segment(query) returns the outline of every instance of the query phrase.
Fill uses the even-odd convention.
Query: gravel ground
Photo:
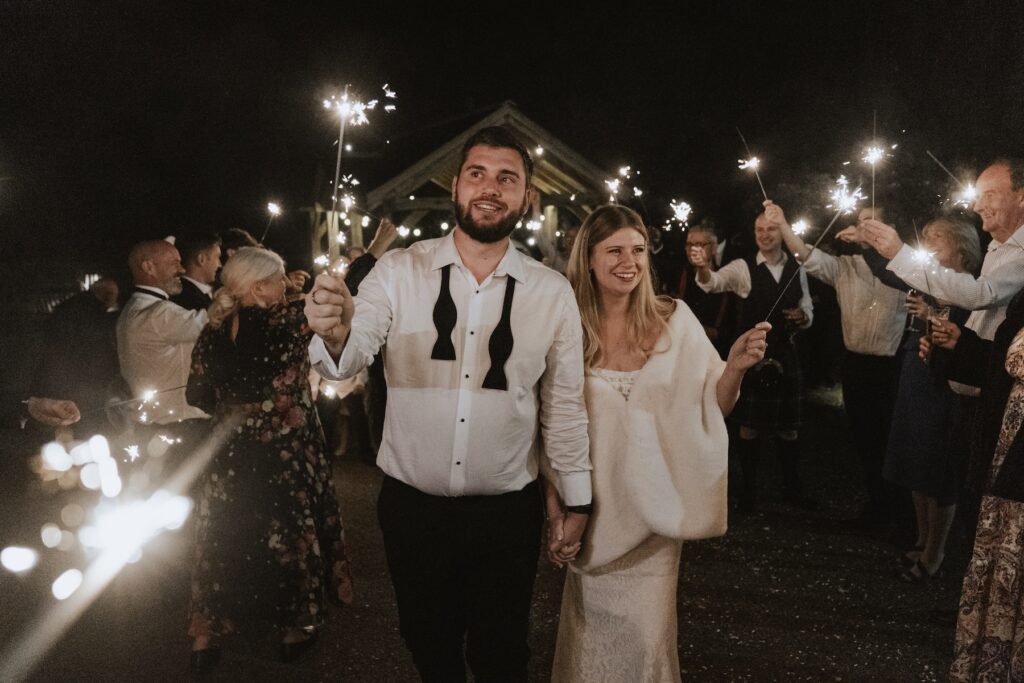
[[[772,498],[778,484],[774,459],[765,462],[761,514],[732,518],[726,537],[684,545],[679,588],[679,646],[684,679],[702,681],[944,681],[951,655],[952,627],[933,624],[932,611],[955,607],[966,558],[962,531],[956,528],[943,576],[924,585],[904,585],[895,580],[897,554],[910,542],[911,525],[908,513],[884,531],[860,532],[841,521],[857,510],[860,481],[834,391],[817,391],[810,402],[805,441],[806,477],[824,508],[818,513],[799,513]],[[372,466],[343,461],[336,468],[356,574],[357,603],[332,615],[315,650],[288,666],[276,661],[273,642],[257,638],[231,640],[212,681],[415,681],[415,672],[398,634],[397,615],[374,511],[380,472]],[[139,563],[127,567],[108,590],[58,642],[33,677],[34,681],[154,681],[187,679],[185,538],[180,534],[159,539]],[[545,563],[538,568],[531,632],[532,680],[546,681],[552,657],[563,574]],[[0,576],[0,644],[26,628],[39,608],[52,604],[43,568],[24,578]]]

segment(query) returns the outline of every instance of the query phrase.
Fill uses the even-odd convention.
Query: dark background
[[[859,156],[871,136],[876,111],[879,140],[900,146],[878,169],[878,198],[918,215],[934,210],[954,185],[923,153],[929,148],[952,169],[970,179],[992,155],[1020,152],[1024,128],[1024,11],[1014,2],[891,3],[730,1],[651,6],[633,2],[602,11],[590,6],[477,3],[469,10],[438,2],[401,10],[396,3],[142,2],[6,0],[0,8],[0,257],[3,265],[43,258],[77,271],[119,266],[131,242],[176,232],[244,227],[258,234],[266,223],[265,202],[279,200],[286,208],[268,243],[288,252],[292,236],[303,244],[308,219],[299,209],[329,197],[328,187],[315,181],[333,175],[335,123],[320,101],[348,83],[367,100],[386,82],[399,93],[396,113],[375,112],[370,125],[351,130],[345,168],[370,187],[406,166],[401,145],[444,123],[507,100],[611,175],[623,163],[638,169],[648,221],[661,223],[671,197],[689,200],[697,217],[713,215],[726,232],[748,226],[759,192],[753,177],[735,167],[743,150],[734,128],[739,125],[762,162],[767,191],[799,211],[824,202],[826,182],[842,171],[871,185]]]

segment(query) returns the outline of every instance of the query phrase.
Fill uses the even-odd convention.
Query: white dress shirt
[[[138,420],[146,423],[168,424],[184,419],[209,417],[204,412],[188,404],[185,397],[185,386],[188,380],[193,346],[208,319],[206,311],[189,311],[165,299],[167,294],[156,287],[139,287],[154,293],[133,292],[120,313],[117,324],[117,340],[120,369],[135,398],[141,398],[148,389],[160,392],[152,401],[146,403],[134,414]]]
[[[717,270],[711,271],[708,283],[702,283],[695,277],[696,284],[704,291],[711,293],[733,292],[742,298],[747,298],[751,291],[751,276],[749,268],[745,259],[736,259]],[[797,327],[801,329],[807,329],[813,322],[813,305],[809,292],[805,270],[800,268],[798,278],[801,290],[801,296],[799,306],[805,313],[806,320]],[[777,283],[779,282],[785,265],[789,257],[783,251],[782,258],[775,264],[769,264],[760,250],[755,256],[755,263],[759,265],[764,263]]]
[[[898,349],[903,335],[906,317],[905,294],[901,291],[887,286],[874,276],[862,255],[835,256],[813,248],[804,264],[808,273],[835,289],[840,310],[844,344],[849,351],[860,354],[880,356],[894,356]]]
[[[568,506],[591,503],[589,444],[583,389],[582,327],[574,296],[567,281],[556,272],[509,247],[493,274],[479,284],[464,264],[450,236],[418,242],[407,249],[388,252],[360,285],[351,331],[343,352],[336,365],[319,336],[310,343],[310,359],[321,376],[340,379],[354,374],[368,365],[382,345],[389,399],[378,463],[385,473],[428,494],[441,496],[492,495],[520,490],[537,477],[539,453],[544,452],[557,476],[556,484]],[[506,283],[510,277],[517,281],[510,319],[515,343],[505,367],[508,391],[481,388],[490,364],[488,341],[501,316]],[[430,359],[437,336],[432,314],[441,286],[441,268],[450,264],[450,293],[458,314],[452,337],[457,360],[445,361]]]
[[[1005,244],[992,239],[983,261],[980,276],[976,278],[971,273],[961,273],[942,267],[927,267],[913,258],[914,250],[905,244],[886,267],[912,287],[926,292],[943,301],[973,312],[965,324],[983,339],[992,340],[997,328],[1005,318],[1007,304],[1024,285],[1024,226],[1021,226]]]
[[[939,266],[928,267],[913,258],[913,251],[908,245],[904,245],[886,267],[908,284],[945,302],[972,311],[965,325],[983,339],[992,340],[996,330],[1006,317],[1006,309],[1013,296],[1024,287],[1024,226],[1020,226],[1005,244],[994,239],[989,244],[978,278],[969,273],[961,273]],[[951,381],[950,386],[956,393],[968,396],[980,396],[980,388]]]

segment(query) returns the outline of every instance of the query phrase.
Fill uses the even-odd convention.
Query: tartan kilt
[[[740,396],[730,419],[743,426],[758,430],[785,431],[799,429],[802,419],[802,375],[795,346],[790,343],[781,348],[776,347],[775,352],[765,356],[779,362],[783,369],[781,379],[775,386],[764,387],[759,378],[759,372],[753,368],[746,373],[742,382]]]

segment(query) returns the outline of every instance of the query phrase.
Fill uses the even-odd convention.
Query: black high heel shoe
[[[315,645],[319,636],[319,631],[316,629],[307,629],[309,634],[306,638],[300,641],[292,642],[280,642],[280,659],[284,662],[289,662],[293,661],[305,653]]]
[[[190,670],[193,675],[199,676],[210,673],[220,661],[221,655],[221,649],[218,647],[209,647],[204,649],[192,651],[190,661]]]

